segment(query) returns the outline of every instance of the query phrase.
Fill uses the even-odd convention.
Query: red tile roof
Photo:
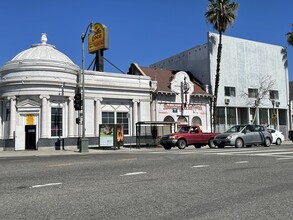
[[[170,88],[170,84],[174,76],[178,71],[164,69],[149,67],[143,67],[139,66],[139,67],[143,72],[147,76],[151,77],[152,80],[157,81],[157,92],[172,92]],[[203,85],[195,79],[193,75],[191,73],[187,72],[189,76],[191,81],[194,85],[194,90],[192,94],[194,95],[198,94],[203,95],[210,95],[203,89]]]

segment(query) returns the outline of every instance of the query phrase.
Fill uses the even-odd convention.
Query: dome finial
[[[41,40],[41,42],[43,45],[47,43],[47,34],[46,33],[42,33]]]

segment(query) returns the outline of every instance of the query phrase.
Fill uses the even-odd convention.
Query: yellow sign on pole
[[[272,119],[277,119],[277,114],[272,114]]]
[[[90,53],[94,53],[97,51],[102,49],[105,50],[109,48],[109,39],[107,27],[104,25],[99,23],[95,23],[93,27],[94,33],[93,35],[88,35],[88,52]]]
[[[26,125],[34,125],[34,114],[27,114],[26,117]]]

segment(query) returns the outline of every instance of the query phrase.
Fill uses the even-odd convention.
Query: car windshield
[[[189,129],[189,126],[183,126],[176,132],[179,133],[187,133]]]
[[[227,133],[232,133],[241,132],[245,126],[246,125],[236,125],[238,126],[234,126],[229,129],[226,131],[224,132]]]

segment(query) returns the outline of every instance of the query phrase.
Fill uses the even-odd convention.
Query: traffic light
[[[76,124],[80,124],[81,123],[81,119],[80,118],[76,118]]]
[[[83,105],[81,97],[81,93],[76,93],[74,97],[74,107],[76,111],[78,111],[82,109],[82,103]]]

